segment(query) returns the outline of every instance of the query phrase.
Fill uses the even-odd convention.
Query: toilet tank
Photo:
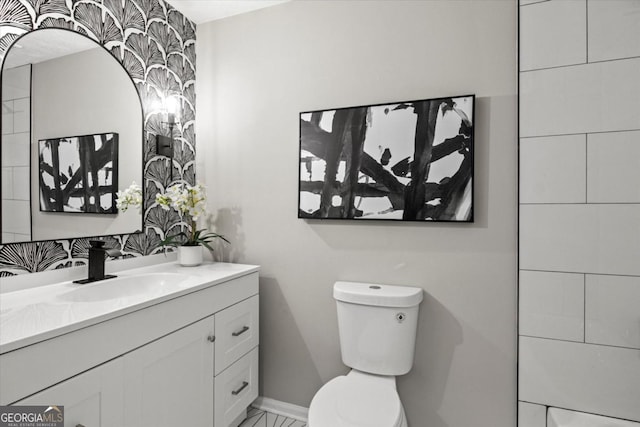
[[[335,283],[333,295],[337,303],[338,320],[342,360],[348,366],[357,370],[380,375],[402,375],[408,373],[413,365],[419,305],[423,298],[422,289],[414,287],[340,281]]]

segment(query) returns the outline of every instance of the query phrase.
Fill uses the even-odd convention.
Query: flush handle
[[[216,339],[214,335],[209,335],[207,338],[208,341],[212,343],[215,342]]]
[[[242,384],[237,390],[234,390],[230,393],[235,396],[237,395],[249,385],[249,383],[245,381],[243,381]]]
[[[237,337],[248,331],[250,328],[247,326],[245,326],[240,330],[232,333],[232,336]]]

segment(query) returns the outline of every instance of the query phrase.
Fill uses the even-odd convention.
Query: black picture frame
[[[47,212],[105,214],[117,214],[116,195],[118,188],[118,150],[119,134],[114,132],[44,139],[38,141],[38,156],[39,170],[38,179],[40,212]]]
[[[389,220],[399,221],[474,222],[474,129],[475,95],[455,96],[301,112],[299,116],[299,165],[298,218],[309,219]]]

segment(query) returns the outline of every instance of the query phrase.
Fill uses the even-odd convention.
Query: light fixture
[[[164,119],[166,116],[166,121],[161,122],[168,125],[169,136],[159,135],[156,136],[156,154],[172,158],[173,156],[173,130],[175,126],[179,121],[179,100],[173,96],[166,96],[163,101],[163,107],[161,113]]]

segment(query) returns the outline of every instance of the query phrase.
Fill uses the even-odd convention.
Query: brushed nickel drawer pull
[[[243,381],[242,385],[236,390],[235,390],[230,393],[235,396],[236,395],[237,395],[249,385],[249,383],[245,381]]]
[[[208,341],[212,343],[215,342],[216,338],[214,335],[209,335],[207,338]]]
[[[241,330],[232,333],[232,336],[237,337],[248,331],[250,328],[248,326],[244,326]]]

